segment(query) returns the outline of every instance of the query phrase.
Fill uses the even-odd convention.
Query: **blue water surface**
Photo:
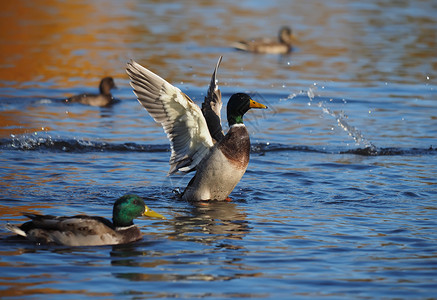
[[[436,4],[432,1],[347,2],[339,1],[239,1],[183,2],[129,1],[77,1],[70,3],[54,0],[44,4],[20,3],[8,5],[3,13],[1,54],[0,81],[0,223],[22,224],[26,219],[21,212],[61,215],[89,214],[111,217],[113,200],[126,193],[139,193],[150,207],[166,216],[167,220],[135,220],[145,236],[141,241],[125,245],[92,247],[71,247],[35,244],[15,237],[4,228],[0,229],[0,294],[2,299],[64,299],[235,298],[288,299],[435,299],[437,294],[437,109]],[[187,203],[177,198],[193,175],[168,176],[170,149],[166,135],[135,99],[124,70],[127,61],[133,58],[168,80],[200,104],[204,97],[218,56],[225,56],[217,75],[225,104],[233,92],[249,92],[254,99],[269,106],[269,110],[247,112],[244,120],[252,138],[251,159],[246,173],[231,195],[231,202]],[[232,41],[259,36],[274,36],[281,25],[290,24],[298,37],[293,54],[284,56],[248,54],[230,48]],[[112,75],[118,87],[112,94],[121,101],[104,109],[63,101],[67,96],[82,92],[95,92],[101,77]]]

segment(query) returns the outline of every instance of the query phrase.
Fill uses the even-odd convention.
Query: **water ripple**
[[[168,144],[141,144],[132,142],[120,143],[112,143],[108,142],[73,138],[72,139],[54,138],[49,136],[45,137],[34,135],[30,135],[16,136],[12,135],[11,139],[0,139],[0,149],[5,150],[40,151],[85,152],[167,152],[171,150]],[[431,146],[428,148],[403,148],[389,147],[385,148],[369,147],[343,150],[339,147],[323,147],[299,145],[295,146],[277,143],[269,143],[260,142],[256,143],[252,143],[251,151],[261,155],[271,152],[309,152],[327,154],[348,154],[366,156],[376,156],[431,155],[437,154],[437,149]]]

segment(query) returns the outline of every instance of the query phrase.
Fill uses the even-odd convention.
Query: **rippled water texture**
[[[0,14],[0,298],[5,299],[157,298],[384,299],[437,299],[437,141],[437,5],[435,1],[174,1],[19,1],[3,2]],[[180,201],[174,191],[183,190],[191,175],[168,177],[169,146],[166,136],[134,98],[124,68],[131,57],[173,83],[198,103],[202,101],[219,55],[224,57],[218,76],[225,103],[234,92],[249,92],[255,99],[269,106],[269,111],[251,111],[244,117],[253,142],[249,169],[231,195],[232,201],[195,204]],[[76,248],[38,245],[14,237],[2,227],[8,222],[18,224],[26,221],[21,212],[61,215],[87,214],[111,217],[113,200],[129,191],[143,196],[149,206],[167,217],[167,221],[135,220],[146,237],[129,245]],[[262,36],[276,36],[280,26],[289,24],[298,37],[292,55],[254,55],[233,50],[229,45],[241,39]],[[118,87],[113,94],[120,101],[106,109],[65,103],[64,98],[82,92],[95,92],[101,77],[113,76]]]

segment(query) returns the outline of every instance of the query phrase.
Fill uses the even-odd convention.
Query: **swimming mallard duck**
[[[114,99],[111,93],[111,89],[116,88],[116,86],[112,77],[106,77],[101,80],[99,86],[99,90],[100,94],[90,94],[86,93],[78,95],[73,96],[67,99],[66,98],[66,102],[76,102],[93,106],[101,106],[99,107],[107,106],[113,103]]]
[[[131,85],[139,101],[155,120],[162,125],[170,141],[171,147],[170,169],[169,175],[179,171],[184,172],[197,171],[182,194],[183,199],[192,201],[209,200],[225,200],[239,182],[246,170],[249,161],[250,147],[250,141],[248,132],[243,122],[243,115],[251,108],[268,108],[264,105],[256,102],[246,94],[240,93],[232,95],[227,106],[227,117],[230,128],[225,136],[222,131],[220,113],[222,105],[221,94],[217,84],[216,75],[222,57],[220,57],[214,71],[208,91],[201,109],[183,92],[149,70],[132,60],[127,66],[127,72],[131,80]]]
[[[284,26],[279,30],[278,40],[274,40],[269,38],[260,38],[237,42],[232,45],[235,48],[239,50],[257,53],[274,54],[284,54],[288,53],[292,51],[292,42],[294,38],[292,31],[289,27]]]
[[[23,214],[32,220],[25,223],[18,227],[7,223],[6,228],[13,232],[30,240],[35,242],[48,244],[52,243],[69,246],[86,246],[109,245],[122,244],[132,242],[140,239],[142,235],[138,227],[133,224],[133,219],[143,215],[150,217],[165,219],[165,217],[149,209],[145,204],[142,198],[136,195],[130,194],[123,196],[116,201],[113,208],[113,223],[105,218],[96,216],[78,215],[69,217],[65,216],[58,216],[31,214]]]

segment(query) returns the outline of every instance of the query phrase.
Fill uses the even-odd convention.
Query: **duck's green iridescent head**
[[[134,219],[143,215],[148,217],[165,219],[165,217],[160,214],[153,211],[146,206],[143,199],[136,195],[132,194],[128,194],[123,196],[116,200],[113,209],[113,222],[115,227],[124,227],[128,226],[133,225],[133,219]]]
[[[244,93],[236,93],[231,96],[227,105],[227,117],[229,126],[240,123],[243,123],[243,116],[250,108],[254,108],[265,109],[268,107],[251,99],[250,96]]]

